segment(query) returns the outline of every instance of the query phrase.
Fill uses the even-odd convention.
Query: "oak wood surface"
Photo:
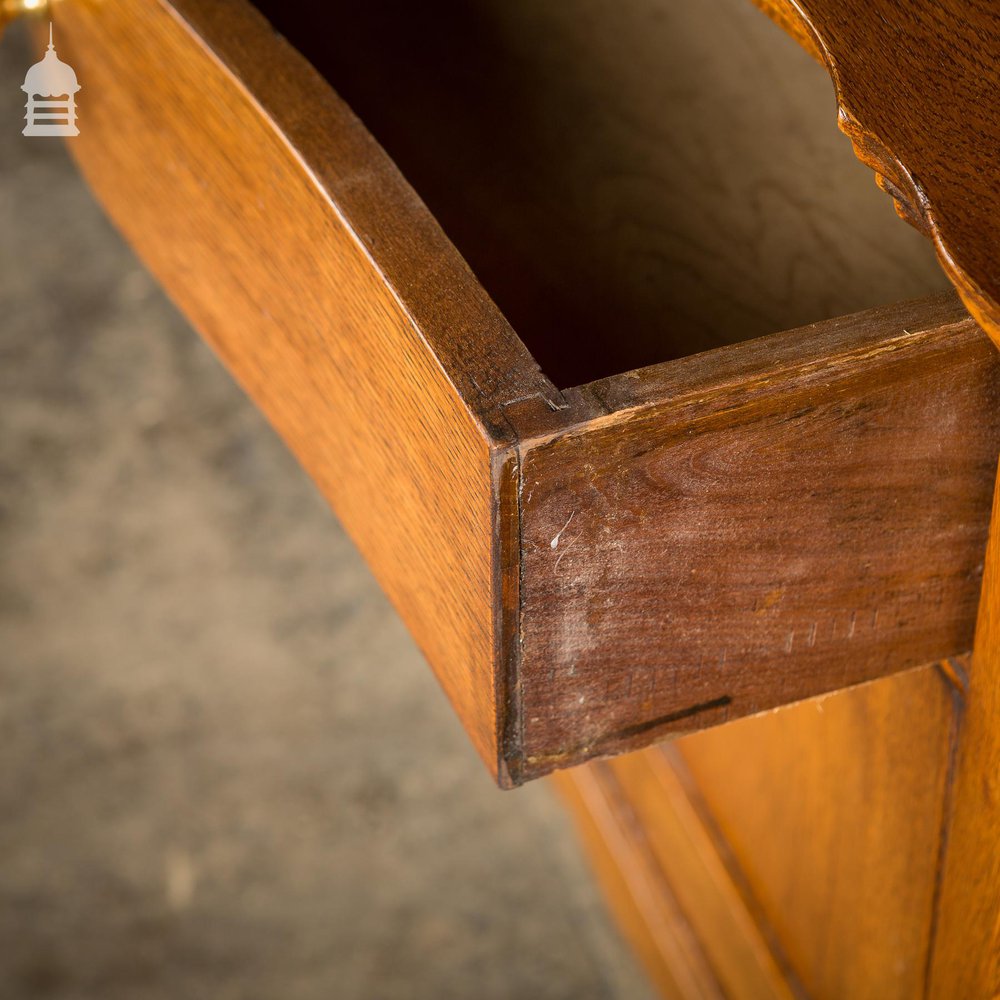
[[[956,997],[1000,998],[1000,476],[998,481],[973,658],[967,672],[958,670],[958,679],[964,690],[964,703],[960,721],[955,775],[948,802],[949,817],[941,877],[939,911],[936,915],[936,944],[930,971],[930,996],[938,1000]]]
[[[790,999],[798,993],[797,985],[789,982],[786,956],[776,954],[723,859],[713,834],[689,797],[675,763],[663,753],[650,752],[625,755],[608,763],[595,765],[618,789],[626,804],[626,813],[647,844],[680,909],[696,937],[725,996],[734,1000],[770,997]]]
[[[937,667],[927,667],[680,740],[674,746],[691,773],[695,790],[731,851],[764,918],[775,932],[808,997],[915,1000],[923,995],[932,932],[936,879],[945,825],[945,800],[957,730],[960,699]]]
[[[502,619],[498,490],[505,426],[499,403],[552,389],[413,193],[346,107],[248,5],[238,2],[115,0],[96,5],[69,0],[56,10],[61,51],[93,93],[81,134],[70,146],[93,189],[132,244],[272,422],[332,503],[423,649],[491,770],[497,770]]]
[[[953,773],[962,698],[946,673],[932,665],[680,739],[672,744],[558,773],[558,787],[568,797],[605,885],[617,888],[614,909],[630,918],[621,924],[649,970],[685,960],[658,945],[642,918],[655,910],[655,899],[639,902],[624,873],[648,856],[656,861],[644,890],[665,900],[692,935],[702,959],[726,996],[791,996],[825,999],[921,1000],[925,996],[938,901],[938,871],[947,836],[949,781]],[[932,995],[978,998],[992,995],[969,987]],[[604,791],[595,804],[593,788]]]
[[[696,935],[673,894],[644,833],[630,813],[628,801],[611,771],[593,765],[559,773],[553,777],[564,800],[574,816],[584,847],[616,917],[654,984],[663,996],[675,1000],[722,1000],[726,995]]]
[[[971,649],[1000,430],[997,357],[987,339],[949,297],[854,317],[594,384],[573,398],[588,416],[574,427],[551,429],[552,417],[538,413],[533,437],[521,416],[522,567],[518,723],[522,763],[514,768],[528,776],[846,686]]]
[[[1000,8],[991,0],[754,0],[824,60],[837,90],[840,127],[851,138],[859,158],[877,172],[879,182],[896,201],[898,213],[933,239],[940,262],[975,317],[1000,341],[1000,112]]]
[[[550,378],[562,388],[734,342],[946,288],[930,248],[898,220],[836,128],[833,91],[826,73],[744,0],[571,0],[371,0],[363,4],[316,4],[308,0],[256,0],[275,26],[306,55],[373,132],[431,209]]]

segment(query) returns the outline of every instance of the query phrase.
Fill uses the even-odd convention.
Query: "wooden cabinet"
[[[753,8],[736,0],[675,4],[483,0],[329,6],[289,0],[64,0],[55,13],[61,53],[84,82],[74,156],[111,216],[315,478],[408,624],[492,774],[504,786],[688,733],[678,741],[564,776],[604,874],[659,980],[680,995],[984,996],[997,986],[997,685],[995,603],[978,612],[1000,436],[1000,369],[984,329],[996,331],[997,63],[1000,18],[988,4],[761,2],[834,75],[842,125],[904,217],[931,238],[956,295],[917,234],[899,224],[837,131],[830,79]]]
[[[949,827],[955,752],[965,697],[945,671],[929,666],[679,739],[672,743],[561,774],[559,785],[591,831],[586,845],[604,873],[610,899],[623,920],[641,924],[637,940],[657,925],[642,891],[660,883],[657,906],[673,905],[661,931],[641,951],[648,967],[670,996],[923,997],[940,899],[939,873]],[[613,885],[635,865],[649,868],[640,886]],[[592,799],[598,798],[614,816],[602,818]],[[942,991],[941,996],[976,996],[980,993]]]

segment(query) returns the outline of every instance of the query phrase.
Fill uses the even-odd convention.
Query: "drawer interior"
[[[901,221],[837,129],[833,89],[826,72],[746,0],[434,0],[421,4],[393,0],[317,5],[306,0],[257,0],[257,6],[352,107],[414,186],[549,377],[561,388],[948,287],[928,243]]]

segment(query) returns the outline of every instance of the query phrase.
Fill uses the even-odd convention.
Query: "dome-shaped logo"
[[[22,133],[27,136],[75,136],[80,134],[76,124],[75,95],[81,88],[73,68],[58,58],[52,40],[52,25],[50,24],[49,43],[44,58],[29,68],[21,88],[28,96],[26,107],[26,125]]]

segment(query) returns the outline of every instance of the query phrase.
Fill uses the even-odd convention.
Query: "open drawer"
[[[64,0],[55,13],[59,48],[84,82],[74,152],[99,199],[171,295],[226,362],[325,493],[418,641],[488,766],[504,785],[971,649],[1000,433],[996,353],[940,274],[929,245],[900,223],[837,131],[829,78],[745,0],[682,4],[517,2],[337,5],[235,0]]]

